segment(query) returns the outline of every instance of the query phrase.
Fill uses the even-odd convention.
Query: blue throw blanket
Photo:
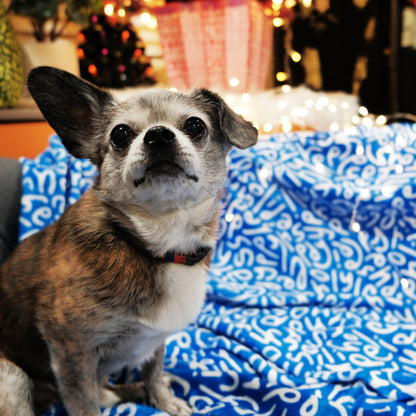
[[[175,376],[174,391],[193,406],[195,415],[259,415],[308,416],[317,415],[404,416],[416,414],[416,126],[397,124],[379,128],[360,127],[349,132],[305,132],[274,136],[260,141],[255,147],[245,151],[233,150],[230,155],[227,194],[224,198],[219,240],[210,272],[207,300],[196,323],[168,338],[165,368]],[[57,137],[53,135],[49,148],[35,160],[23,160],[24,184],[21,218],[21,238],[25,237],[57,219],[67,205],[73,203],[93,181],[95,170],[89,162],[77,160],[68,155]],[[111,409],[103,409],[103,414],[125,416],[161,414],[157,410],[139,404],[127,403]],[[140,375],[137,369],[126,370],[115,378],[115,382],[136,380]],[[47,415],[67,415],[57,404]]]

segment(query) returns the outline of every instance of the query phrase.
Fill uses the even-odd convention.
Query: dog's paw
[[[174,396],[174,395],[170,388],[170,376],[164,376],[159,384],[148,387],[148,399],[151,405],[160,410],[164,412],[168,413],[173,416],[192,416],[192,411],[188,404],[183,400]]]
[[[102,386],[101,385],[99,390],[100,406],[103,407],[110,407],[114,406],[119,403],[126,402],[143,402],[146,397],[146,393],[144,385],[142,382],[130,383],[114,385],[104,382]]]

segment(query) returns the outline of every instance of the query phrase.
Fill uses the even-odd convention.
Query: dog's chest
[[[182,329],[189,323],[195,320],[199,313],[205,298],[207,269],[203,264],[199,264],[192,266],[188,266],[168,263],[161,268],[156,278],[163,289],[163,293],[162,297],[151,310],[146,311],[144,315],[140,320],[145,325],[158,331],[173,332]]]
[[[161,331],[156,331],[137,324],[137,322],[131,322],[130,333],[126,333],[120,334],[116,337],[100,346],[99,353],[101,358],[98,367],[97,373],[98,377],[106,376],[119,371],[127,365],[140,365],[147,360],[152,357],[156,349],[164,343],[167,334]]]
[[[207,271],[203,265],[190,266],[168,264],[160,269],[156,278],[164,289],[162,299],[144,312],[137,318],[130,317],[124,319],[116,325],[119,329],[112,342],[106,343],[101,352],[103,358],[99,367],[99,375],[108,374],[119,370],[127,364],[139,364],[152,356],[154,352],[164,341],[167,336],[176,331],[183,329],[189,323],[197,318],[205,298],[206,277]]]

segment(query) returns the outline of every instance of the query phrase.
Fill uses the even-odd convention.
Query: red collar
[[[196,253],[190,254],[181,254],[172,252],[168,252],[164,255],[160,257],[163,261],[174,263],[177,264],[181,264],[189,266],[193,266],[201,261],[211,252],[211,248],[200,248]]]

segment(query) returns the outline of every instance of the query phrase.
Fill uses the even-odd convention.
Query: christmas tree
[[[83,78],[99,86],[119,88],[128,86],[145,85],[155,84],[152,74],[152,69],[149,58],[145,56],[143,43],[138,37],[131,24],[114,23],[109,21],[108,16],[95,14],[90,17],[89,26],[80,32],[79,37],[78,55],[80,60],[80,71]]]

